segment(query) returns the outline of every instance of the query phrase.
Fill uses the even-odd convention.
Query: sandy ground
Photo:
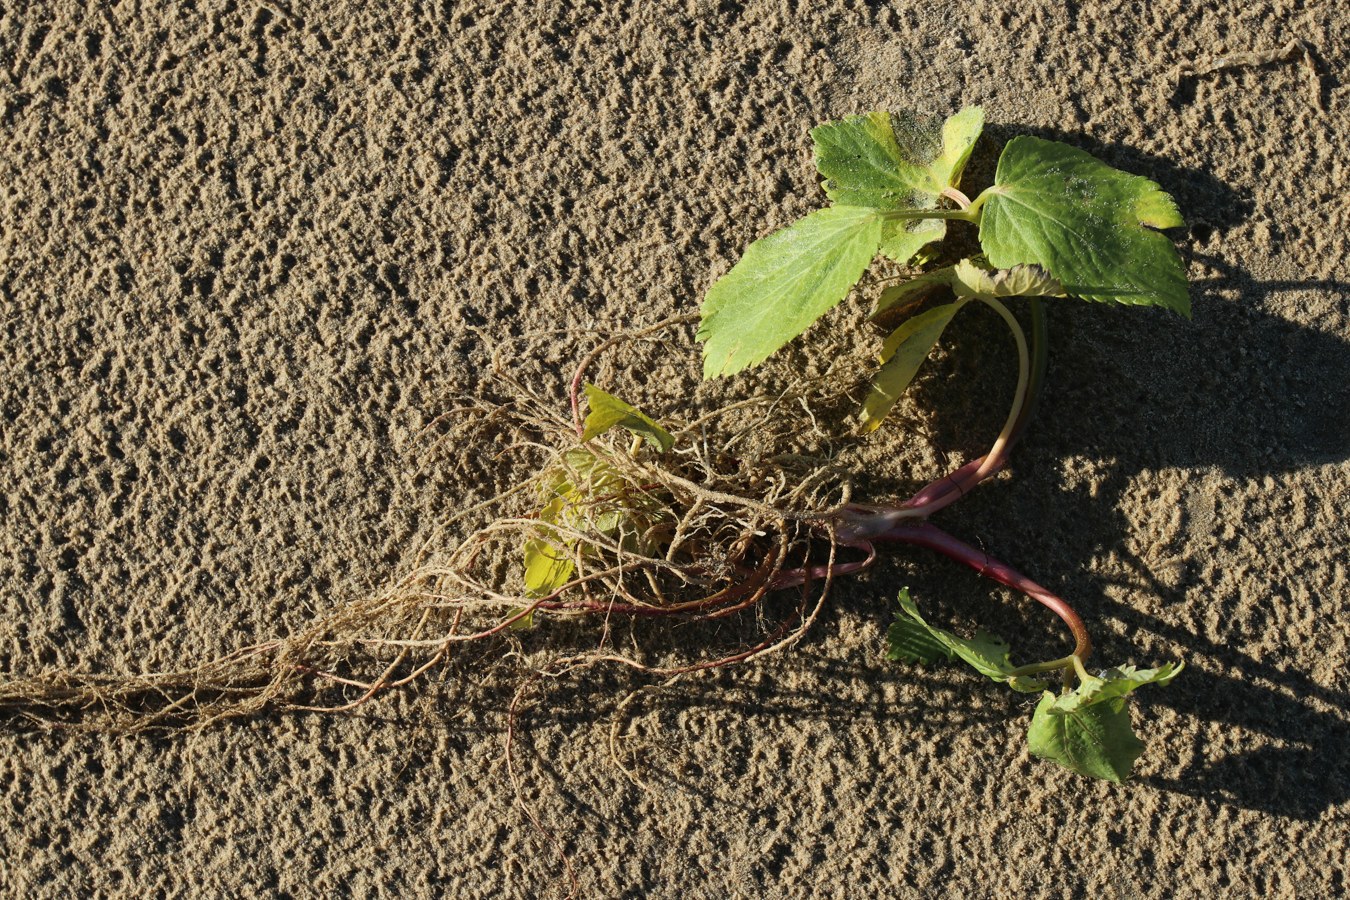
[[[1092,784],[1027,756],[1027,703],[958,669],[905,670],[882,659],[890,600],[903,583],[957,621],[987,620],[1017,641],[1017,604],[963,570],[910,552],[841,592],[803,645],[766,663],[647,691],[621,713],[624,752],[646,782],[639,788],[611,763],[607,737],[631,684],[606,671],[552,686],[525,705],[518,742],[527,800],[563,843],[586,897],[1327,897],[1345,894],[1350,791],[1346,520],[1350,466],[1350,151],[1345,138],[1350,17],[1336,2],[1098,2],[866,3],[316,4],[232,2],[11,4],[0,15],[0,671],[8,677],[66,668],[125,673],[177,667],[298,626],[401,573],[440,519],[499,485],[457,477],[467,446],[428,450],[413,437],[486,364],[485,342],[541,327],[612,327],[689,311],[747,242],[820,203],[806,132],[816,122],[878,107],[946,114],[970,102],[987,107],[987,153],[1014,134],[1057,135],[1164,185],[1192,224],[1181,245],[1193,283],[1194,318],[1077,304],[1054,308],[1051,389],[1009,475],[944,514],[945,521],[1077,602],[1096,632],[1104,661],[1185,659],[1190,669],[1135,710],[1149,746],[1130,785]],[[380,896],[541,897],[566,892],[560,857],[518,806],[502,761],[504,714],[517,682],[502,645],[353,716],[268,715],[188,735],[123,738],[34,733],[12,718],[0,733],[0,893],[7,897]],[[891,432],[897,479],[976,453],[997,427],[999,397],[975,380],[917,435]],[[1176,67],[1297,41],[1313,54],[1175,80]],[[974,330],[950,343],[946,370],[965,375],[1007,367]],[[1039,641],[1054,632],[1033,613],[1021,630]],[[851,348],[864,361],[878,338],[864,329]],[[914,403],[946,397],[930,377]],[[692,384],[695,358],[670,363]]]

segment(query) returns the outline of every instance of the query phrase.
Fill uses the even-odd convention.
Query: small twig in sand
[[[1172,72],[1174,86],[1179,89],[1184,79],[1197,77],[1223,71],[1297,60],[1302,60],[1312,92],[1315,106],[1321,112],[1327,111],[1323,99],[1323,88],[1316,55],[1310,45],[1301,39],[1295,38],[1278,50],[1240,52],[1221,56],[1202,64],[1184,62],[1177,65]]]

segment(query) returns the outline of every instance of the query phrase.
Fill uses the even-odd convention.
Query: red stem
[[[949,474],[927,485],[901,504],[902,508],[928,507],[942,500],[954,491],[958,499],[972,489],[980,482],[973,480],[973,476],[985,462],[987,455],[972,460]],[[994,468],[987,473],[985,477],[989,477],[1001,469],[1004,461],[1001,459]],[[954,501],[948,501],[944,506]]]
[[[804,585],[821,578],[857,573],[870,567],[877,559],[876,549],[871,543],[843,544],[867,552],[865,559],[844,563],[824,564],[779,572],[769,583],[769,590],[777,590]]]
[[[1042,604],[1056,614],[1068,627],[1076,641],[1074,653],[1081,661],[1091,653],[1091,640],[1083,621],[1067,602],[1006,564],[994,559],[984,552],[961,541],[955,537],[927,522],[901,522],[876,539],[925,547],[966,565],[982,575],[1020,592]]]

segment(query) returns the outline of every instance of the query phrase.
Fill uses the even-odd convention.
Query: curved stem
[[[974,216],[973,221],[978,222],[981,210],[988,197],[995,193],[1003,192],[995,185],[987,188],[978,195],[972,203],[968,212]]]
[[[1085,625],[1074,609],[1064,600],[1006,564],[994,559],[983,551],[969,545],[927,522],[915,523],[908,522],[899,524],[876,539],[927,547],[970,567],[982,575],[1020,592],[1042,604],[1056,614],[1068,627],[1076,642],[1072,656],[1081,662],[1091,653],[1091,640]]]
[[[640,339],[674,325],[692,321],[698,317],[697,313],[673,316],[647,327],[614,335],[604,340],[585,355],[578,364],[569,386],[569,401],[575,431],[579,440],[584,433],[584,425],[580,410],[580,394],[585,371],[594,360],[611,347],[626,340]]]
[[[1025,430],[1039,404],[1048,366],[1048,327],[1042,298],[1032,297],[1029,305],[1031,316],[1030,353],[1030,378],[1026,397],[1009,442],[1015,442]]]
[[[948,198],[957,204],[960,209],[965,210],[969,210],[972,204],[968,196],[958,189],[951,186],[946,186],[941,192],[941,196]]]
[[[971,489],[995,472],[1004,464],[1008,451],[1018,436],[1028,417],[1022,415],[1028,400],[1032,371],[1031,357],[1025,333],[1016,318],[1004,304],[992,298],[980,298],[1002,317],[1012,333],[1018,350],[1019,370],[1018,381],[1011,407],[1003,428],[987,454],[963,466],[943,479],[924,488],[903,504],[907,508],[919,509],[926,516],[955,502]],[[1038,342],[1038,358],[1044,356],[1043,342]]]
[[[835,576],[858,573],[865,570],[875,563],[878,555],[872,543],[840,544],[864,551],[868,554],[863,560],[845,563],[835,563],[804,567],[799,569],[782,571],[769,582],[768,589],[777,590],[804,585],[827,576]]]

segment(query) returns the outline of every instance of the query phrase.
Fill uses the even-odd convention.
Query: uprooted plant
[[[958,188],[963,169],[982,127],[982,111],[970,107],[939,125],[878,112],[816,127],[816,162],[832,205],[750,245],[740,262],[714,284],[700,309],[705,378],[729,375],[761,363],[848,295],[879,253],[913,273],[879,293],[875,317],[902,321],[886,340],[859,416],[862,433],[877,430],[959,310],[973,303],[991,307],[1006,323],[1017,347],[1018,379],[1007,421],[989,452],[894,504],[855,502],[847,470],[793,453],[794,421],[766,411],[818,401],[829,392],[803,378],[790,388],[702,413],[677,409],[661,423],[585,379],[601,353],[620,343],[654,339],[674,321],[604,340],[579,362],[563,409],[514,378],[499,358],[489,374],[508,389],[504,400],[472,396],[445,418],[462,444],[489,428],[507,436],[508,448],[541,455],[532,475],[486,503],[460,513],[486,520],[381,595],[345,605],[288,638],[257,644],[205,665],[132,677],[58,674],[0,684],[0,707],[49,725],[129,728],[188,719],[198,723],[268,708],[348,709],[425,674],[464,644],[509,635],[553,617],[711,621],[783,605],[774,598],[797,597],[756,638],[730,653],[672,663],[649,662],[608,645],[552,661],[540,671],[547,675],[612,661],[651,674],[676,675],[749,660],[795,643],[817,617],[834,578],[868,570],[884,545],[903,544],[933,549],[1046,606],[1070,628],[1073,651],[1048,661],[1014,665],[1007,645],[983,632],[968,640],[927,624],[905,590],[889,638],[891,658],[912,663],[958,658],[1016,690],[1042,693],[1028,733],[1032,752],[1087,775],[1122,781],[1143,749],[1131,727],[1126,695],[1143,684],[1169,682],[1181,666],[1088,672],[1088,629],[1067,601],[938,527],[929,519],[999,471],[1027,426],[1044,384],[1047,351],[1044,300],[1053,296],[1161,307],[1190,314],[1181,260],[1160,230],[1182,224],[1173,202],[1154,182],[1115,170],[1076,148],[1038,138],[1016,137],[1004,147],[992,185],[971,200]],[[936,250],[952,221],[977,225],[981,254],[947,263]],[[1027,297],[1029,334],[1006,303]],[[336,703],[305,695],[317,688],[348,692]]]
[[[889,637],[891,658],[914,663],[956,657],[1017,691],[1042,693],[1029,730],[1030,751],[1083,774],[1120,782],[1144,748],[1132,730],[1126,696],[1141,685],[1169,683],[1181,665],[1144,669],[1124,665],[1092,675],[1084,665],[1092,646],[1086,625],[1068,603],[1018,571],[938,528],[929,519],[1000,470],[1026,428],[1043,386],[1047,360],[1044,297],[1063,297],[1161,307],[1189,316],[1189,299],[1182,265],[1163,229],[1183,225],[1173,200],[1152,181],[1113,169],[1073,146],[1031,137],[1016,137],[1003,148],[993,184],[972,200],[959,190],[960,177],[982,127],[983,111],[972,106],[947,120],[939,131],[911,117],[874,113],[818,126],[813,132],[817,164],[830,205],[750,245],[738,264],[712,286],[701,310],[705,378],[730,375],[761,362],[806,329],[848,294],[879,253],[897,263],[924,266],[952,220],[977,226],[981,253],[910,277],[881,292],[873,317],[928,307],[904,320],[883,343],[881,362],[859,416],[864,430],[877,430],[957,313],[970,302],[988,305],[1006,322],[1018,349],[1019,373],[1011,410],[990,451],[894,505],[844,503],[801,520],[831,538],[832,558],[827,564],[775,571],[762,577],[774,588],[866,570],[882,544],[906,544],[932,549],[1046,606],[1064,622],[1074,638],[1073,652],[1052,660],[1014,666],[1007,644],[983,632],[968,640],[927,624],[905,589]],[[570,462],[581,478],[559,476],[539,519],[555,532],[526,546],[531,591],[552,597],[565,588],[601,535],[645,556],[674,557],[684,536],[684,519],[665,532],[649,517],[667,498],[634,494],[638,484],[608,469],[606,461],[582,450]],[[589,386],[590,415],[576,426],[583,441],[617,425],[661,453],[669,453],[674,440],[646,415]],[[1032,324],[1030,338],[1004,300],[1028,297]],[[835,561],[836,547],[863,552],[859,561]],[[748,556],[731,558],[749,577],[755,570]],[[757,558],[780,563],[782,557],[769,550]],[[1064,690],[1047,689],[1058,674]],[[587,528],[576,528],[583,508]]]

